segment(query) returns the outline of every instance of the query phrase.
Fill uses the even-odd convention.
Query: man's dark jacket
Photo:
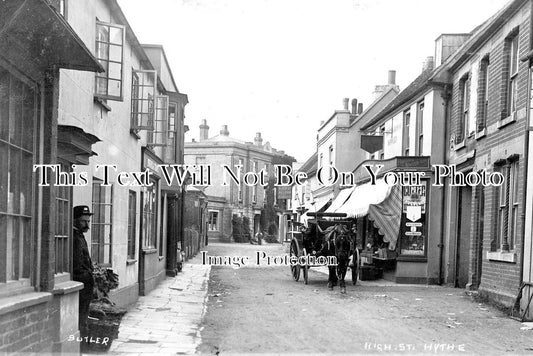
[[[93,268],[92,263],[87,243],[82,232],[78,229],[74,227],[73,255],[73,280],[81,282],[85,284],[85,289],[92,290],[94,283],[93,274],[92,276]]]

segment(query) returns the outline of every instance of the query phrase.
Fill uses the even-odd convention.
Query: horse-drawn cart
[[[304,284],[308,284],[309,268],[314,267],[323,266],[325,261],[327,261],[330,274],[328,284],[332,289],[338,279],[341,285],[341,292],[344,292],[344,278],[348,267],[351,269],[352,281],[354,285],[357,283],[360,265],[359,251],[356,245],[355,236],[352,230],[353,224],[353,220],[341,219],[346,218],[346,214],[332,213],[308,213],[309,216],[317,218],[308,222],[308,227],[302,231],[293,233],[290,245],[290,255],[291,261],[295,260],[299,263],[291,263],[291,271],[293,279],[298,282],[302,273],[303,275]],[[327,220],[324,218],[333,218],[337,220]],[[332,266],[331,261],[335,262]]]

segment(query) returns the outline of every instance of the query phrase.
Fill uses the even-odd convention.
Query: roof
[[[298,171],[301,172],[309,173],[313,173],[317,170],[318,166],[318,162],[317,161],[318,157],[318,153],[316,151],[300,168]]]
[[[434,71],[433,69],[427,69],[420,74],[417,78],[395,97],[382,111],[375,116],[367,123],[362,126],[360,130],[366,130],[370,128],[377,123],[382,119],[402,106],[407,102],[417,95],[431,86],[433,84],[429,81]]]
[[[352,126],[359,122],[359,123],[366,120],[370,121],[376,115],[368,117],[365,116],[368,116],[370,112],[371,113],[375,106],[379,104],[379,102],[385,98],[390,92],[394,92],[397,96],[400,92],[397,88],[393,86],[389,86],[386,90],[377,97],[359,116],[352,122],[350,126]],[[380,111],[376,113],[378,114],[382,111]],[[364,126],[367,123],[363,123]],[[386,105],[385,108],[387,107]]]
[[[226,135],[218,135],[214,136],[205,140],[199,142],[232,142],[242,144],[246,144],[246,142],[242,140],[230,137]]]
[[[449,79],[447,74],[451,71],[453,71],[472,56],[474,51],[484,44],[494,33],[496,31],[503,26],[512,14],[527,2],[527,0],[513,0],[508,3],[499,11],[472,31],[472,36],[455,52],[446,60],[445,65],[441,65],[435,72],[430,81],[448,83]]]

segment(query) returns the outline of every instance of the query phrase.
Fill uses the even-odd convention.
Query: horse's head
[[[350,248],[350,239],[349,230],[343,225],[337,225],[335,228],[334,240],[336,251],[337,258],[340,260],[346,260],[349,258]]]

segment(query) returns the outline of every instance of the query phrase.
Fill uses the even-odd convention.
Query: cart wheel
[[[291,272],[292,276],[295,281],[298,281],[300,277],[300,265],[298,264],[291,265],[290,267],[291,268]],[[298,257],[299,256],[298,251],[298,247],[296,242],[292,240],[290,247],[290,257],[294,256]]]
[[[309,265],[305,264],[306,265],[302,266],[303,272],[304,284],[308,285],[308,277]],[[303,256],[307,256],[307,252],[305,248],[303,250]]]
[[[359,271],[360,267],[360,261],[359,252],[357,248],[356,248],[353,254],[353,266],[351,267],[352,273],[352,281],[353,285],[356,285],[358,278]]]

